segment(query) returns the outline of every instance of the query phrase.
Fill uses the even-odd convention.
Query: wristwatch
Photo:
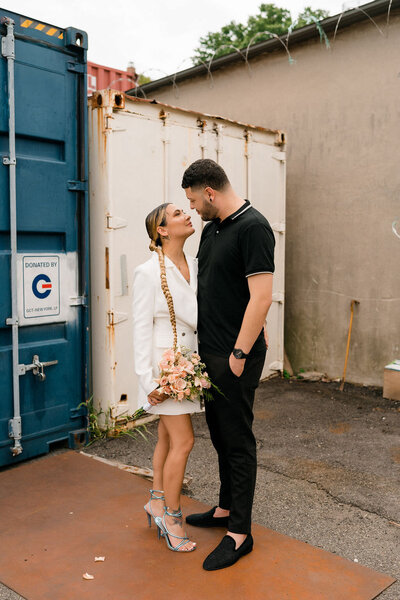
[[[245,354],[242,350],[238,348],[234,348],[232,352],[233,356],[237,359],[241,359],[249,357],[248,356],[248,354]]]

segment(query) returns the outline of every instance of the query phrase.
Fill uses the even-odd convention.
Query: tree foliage
[[[138,78],[137,85],[141,86],[152,81],[150,77],[143,75],[145,74],[140,74]]]
[[[272,4],[263,4],[259,5],[259,14],[249,17],[246,24],[231,22],[224,26],[217,32],[210,32],[205,36],[201,38],[199,47],[195,49],[195,54],[193,58],[194,63],[206,62],[214,58],[233,52],[237,49],[246,49],[249,44],[257,43],[272,38],[271,34],[282,35],[286,33],[290,27],[294,25],[295,30],[308,24],[325,18],[329,15],[328,11],[307,7],[300,13],[296,22],[292,21],[291,13],[288,9],[280,8]]]

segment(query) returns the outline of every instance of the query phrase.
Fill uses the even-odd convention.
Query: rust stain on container
[[[105,287],[106,289],[110,289],[109,274],[109,248],[107,247],[105,247]]]
[[[335,423],[337,424],[329,426],[329,430],[331,433],[338,434],[343,434],[347,432],[351,429],[351,426],[347,423]]]
[[[107,325],[109,337],[109,349],[110,353],[113,353],[115,344],[115,331],[114,312],[115,311],[112,310],[108,311],[108,325]],[[115,371],[116,362],[114,362],[114,366],[111,369],[113,375],[115,376],[116,369]]]

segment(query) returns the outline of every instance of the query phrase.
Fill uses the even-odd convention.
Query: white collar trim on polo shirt
[[[246,211],[250,208],[251,208],[251,204],[249,203],[242,211],[235,215],[236,216],[231,217],[231,220],[234,220],[235,219]]]

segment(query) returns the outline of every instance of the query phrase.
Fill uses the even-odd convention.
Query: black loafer
[[[235,550],[236,543],[232,537],[227,535],[223,538],[218,546],[208,555],[203,564],[203,568],[208,571],[211,571],[225,568],[230,566],[237,562],[241,557],[251,552],[253,548],[253,539],[251,534],[248,534],[244,542]]]
[[[215,506],[208,511],[204,513],[191,514],[186,517],[186,522],[190,525],[201,527],[222,527],[227,528],[228,522],[229,517],[213,517],[216,508],[218,508]]]

